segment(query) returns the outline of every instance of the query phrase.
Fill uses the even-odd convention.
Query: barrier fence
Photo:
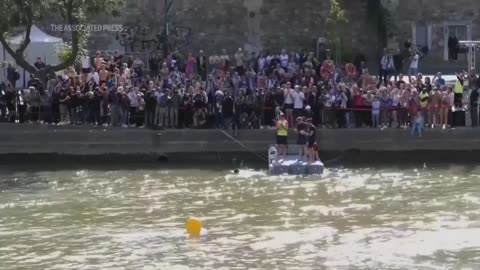
[[[341,119],[346,112],[351,112],[350,117],[359,118],[364,122],[370,122],[370,115],[373,110],[371,106],[355,106],[346,108],[338,107],[328,107],[321,105],[314,105],[310,113],[317,124],[323,124]],[[417,105],[413,106],[397,106],[381,107],[377,111],[383,115],[382,120],[390,122],[395,115],[389,114],[396,111],[399,115],[403,115],[403,119],[408,118],[412,118],[416,112],[421,111],[428,114],[429,116],[446,113],[451,113],[457,111],[467,111],[464,109],[469,107],[456,108],[448,105],[430,105],[424,106]],[[54,122],[58,117],[59,111],[53,107],[47,106],[32,107],[29,109],[24,105],[20,106],[16,106],[14,111],[10,112],[15,114],[15,119],[20,117],[28,121],[34,117]],[[263,106],[243,104],[239,105],[234,103],[234,113],[233,117],[246,113],[248,114],[255,113],[263,124],[271,125],[276,117],[276,108],[271,106]],[[210,118],[218,113],[211,104],[198,108],[193,104],[190,106],[181,106],[176,108],[166,107],[165,117],[169,117],[170,112],[176,111],[181,114],[184,121],[187,117],[189,122],[197,110],[202,109]],[[103,121],[108,123],[112,121],[111,117],[114,113],[110,109],[105,113],[100,113],[96,111],[99,107],[89,107],[84,104],[82,115],[82,119],[84,123],[89,123],[89,119],[94,115],[99,115],[107,118]],[[132,113],[130,108],[122,109],[122,114],[126,114],[128,119],[147,118],[147,114],[155,114],[155,107]],[[307,111],[304,109],[291,110],[294,117],[305,115]],[[72,114],[75,107],[69,107],[67,114]],[[1,114],[4,119],[7,115],[6,110],[2,109]],[[75,118],[75,115],[69,115],[70,119]],[[281,108],[282,111],[286,113],[285,109]],[[33,107],[37,110],[32,111]]]
[[[452,109],[456,106],[442,105],[428,105],[426,106],[410,106],[406,107],[402,106],[392,107],[382,107],[377,110],[382,111],[408,110],[431,109]],[[374,111],[370,106],[360,106],[345,108],[338,107],[334,107],[316,106],[317,109],[331,110],[340,111]],[[258,107],[258,106],[253,109],[264,111],[269,110],[275,110],[275,107],[262,106]],[[181,106],[177,109],[182,110],[186,110],[189,108]],[[463,107],[469,104],[465,103],[464,102]],[[208,109],[207,105],[202,109]],[[279,108],[284,112],[286,109]],[[304,108],[299,110],[305,110]]]

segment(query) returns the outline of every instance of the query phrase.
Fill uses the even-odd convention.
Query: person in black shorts
[[[316,129],[315,125],[312,124],[312,118],[308,118],[306,121],[306,129],[307,145],[308,159],[309,163],[314,163],[315,159],[317,156],[316,152],[318,151],[318,147],[316,144]]]
[[[280,118],[277,122],[276,124],[277,130],[277,138],[276,138],[278,149],[279,147],[279,155],[280,159],[285,157],[287,152],[288,142],[288,122],[285,118],[284,112],[280,112]]]
[[[296,123],[297,140],[297,144],[299,147],[299,161],[303,160],[303,157],[306,156],[306,145],[307,141],[306,130],[306,124],[301,116],[296,119],[297,125]]]

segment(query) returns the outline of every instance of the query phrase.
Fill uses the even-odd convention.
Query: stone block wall
[[[330,7],[329,0],[303,0],[299,1],[289,0],[174,0],[172,29],[176,34],[174,43],[182,51],[190,51],[197,53],[201,48],[208,54],[220,53],[222,49],[227,49],[229,53],[233,53],[237,48],[242,48],[248,51],[277,50],[284,48],[288,50],[298,50],[302,48],[312,51],[316,51],[316,39],[327,36],[325,27]],[[111,19],[115,23],[122,23],[134,38],[134,42],[124,42],[112,33],[95,33],[90,46],[92,50],[103,50],[122,49],[127,51],[154,52],[161,48],[164,12],[163,1],[159,0],[128,0],[121,18]],[[349,21],[348,26],[353,52],[363,52],[369,59],[373,59],[380,50],[376,33],[369,24],[366,7],[366,0],[340,0]],[[97,19],[102,23],[110,23],[106,17]]]
[[[231,55],[238,47],[249,51],[272,50],[276,51],[281,49],[296,50],[303,48],[314,52],[316,48],[316,40],[320,37],[326,37],[326,22],[329,12],[329,0],[174,0],[173,6],[170,43],[181,51],[197,53],[201,48],[208,54],[215,54],[226,48]],[[412,37],[412,25],[428,25],[430,33],[431,47],[428,56],[421,60],[420,67],[445,68],[453,67],[457,69],[466,65],[465,55],[461,55],[457,63],[444,62],[445,32],[445,24],[451,23],[468,24],[473,39],[480,40],[480,1],[464,0],[384,0],[392,5],[398,31],[396,38],[402,47],[405,40]],[[163,42],[162,35],[164,28],[164,0],[125,0],[126,4],[120,18],[97,16],[92,23],[99,24],[121,24],[131,37],[131,41],[125,41],[120,33],[104,32],[93,33],[89,46],[89,50],[118,50],[148,54],[161,51]],[[367,0],[339,0],[346,14],[353,53],[362,52],[367,56],[369,67],[376,69],[382,47],[374,28],[370,25],[367,7]],[[50,21],[41,28],[48,31]],[[68,39],[68,35],[62,36]]]

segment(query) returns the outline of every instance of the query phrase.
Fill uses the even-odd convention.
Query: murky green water
[[[1,174],[3,191],[0,195],[0,269],[285,269],[480,269],[480,168],[449,167],[448,169],[404,169],[400,170],[348,169],[329,171],[321,178],[270,177],[258,172],[243,171],[237,176],[226,171],[188,170],[155,171],[151,170],[125,171],[72,171]],[[184,233],[184,220],[191,215],[200,217],[206,230],[200,240],[190,239]]]

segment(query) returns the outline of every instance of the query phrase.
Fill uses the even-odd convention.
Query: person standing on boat
[[[297,138],[297,144],[299,147],[299,161],[303,160],[304,156],[307,156],[306,147],[307,139],[307,135],[306,130],[307,126],[302,117],[298,117],[296,120],[297,122],[296,126]]]
[[[280,114],[280,119],[276,122],[277,134],[277,146],[279,149],[279,159],[285,158],[287,152],[288,140],[288,122],[285,118],[285,115],[282,111]]]
[[[308,161],[309,163],[313,163],[318,156],[318,146],[316,146],[316,129],[315,125],[312,124],[312,118],[308,118],[306,119],[306,123],[307,129],[306,127],[307,133],[307,151]]]

